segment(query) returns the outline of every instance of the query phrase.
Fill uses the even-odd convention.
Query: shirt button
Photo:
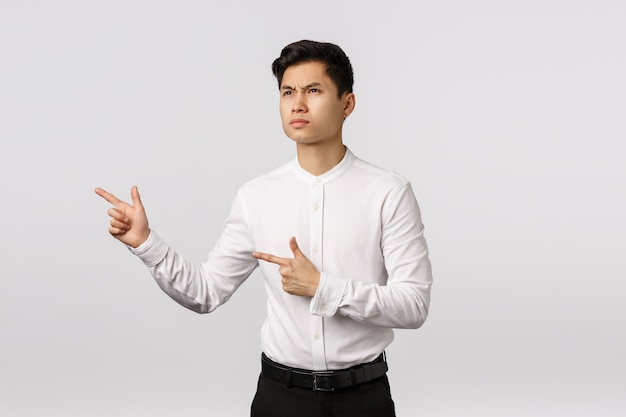
[[[314,210],[319,210],[320,207],[319,204],[315,204],[314,206]]]
[[[319,252],[319,248],[318,247],[314,247],[313,250],[314,253],[318,253]]]
[[[316,178],[314,181],[315,184],[318,184],[322,181],[318,178]]]
[[[319,340],[320,339],[320,335],[321,334],[317,333],[314,335],[315,340]]]
[[[327,305],[325,304],[324,303],[321,307],[321,311],[326,312],[328,309]]]

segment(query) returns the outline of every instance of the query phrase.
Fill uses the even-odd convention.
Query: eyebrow
[[[323,85],[319,82],[313,82],[309,84],[308,84],[302,88],[305,89],[305,90],[311,88],[322,86]],[[281,85],[281,90],[295,90],[295,88],[291,86],[287,85],[283,85],[282,87]]]

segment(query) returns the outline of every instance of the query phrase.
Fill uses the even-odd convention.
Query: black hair
[[[307,40],[303,40],[289,44],[283,48],[280,55],[272,64],[272,71],[278,82],[278,87],[280,88],[284,73],[287,68],[294,65],[307,62],[320,62],[326,65],[326,73],[336,86],[339,98],[346,92],[352,93],[354,80],[352,66],[345,52],[337,45],[330,43],[325,43]]]

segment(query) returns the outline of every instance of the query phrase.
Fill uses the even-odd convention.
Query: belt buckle
[[[313,372],[313,391],[317,391],[330,392],[335,390],[335,388],[331,387],[325,387],[319,386],[318,381],[318,376],[323,377],[331,376],[334,373],[330,372]]]

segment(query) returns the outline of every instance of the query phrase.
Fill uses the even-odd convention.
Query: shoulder
[[[385,188],[398,190],[406,187],[410,187],[410,182],[405,177],[394,171],[380,167],[357,157],[354,157],[353,167],[356,175],[362,177],[374,185]]]
[[[238,191],[238,195],[255,195],[267,191],[268,188],[274,188],[277,183],[283,183],[293,177],[294,161],[290,161],[268,172],[258,176],[248,181],[241,186]]]

